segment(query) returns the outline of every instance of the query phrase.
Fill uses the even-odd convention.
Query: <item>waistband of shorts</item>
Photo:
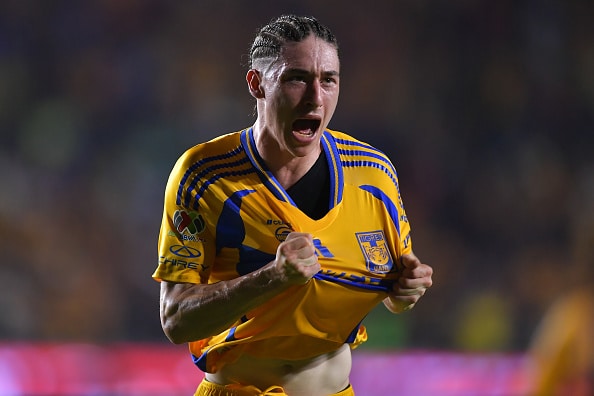
[[[226,385],[215,384],[204,379],[200,384],[197,389],[194,396],[288,396],[282,387],[278,386],[272,386],[264,390],[263,390],[251,385],[242,385],[238,384]],[[329,396],[355,396],[352,386],[349,384],[346,389]]]

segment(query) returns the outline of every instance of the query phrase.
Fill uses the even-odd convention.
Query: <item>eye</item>
[[[337,85],[339,80],[339,76],[338,73],[334,72],[327,72],[329,73],[324,73],[321,77],[321,84],[328,86],[333,85]]]
[[[337,83],[337,79],[334,77],[326,77],[321,80],[322,85],[327,86],[336,85]]]
[[[281,76],[281,80],[285,82],[298,83],[302,83],[307,82],[309,78],[311,78],[309,74],[305,71],[300,69],[289,69],[284,72]]]
[[[288,81],[302,82],[305,81],[305,77],[302,75],[293,75],[288,77]]]

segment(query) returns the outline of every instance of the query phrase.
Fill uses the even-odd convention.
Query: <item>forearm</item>
[[[287,289],[289,285],[275,271],[273,266],[268,265],[260,269],[235,279],[207,285],[180,283],[162,282],[161,289],[161,319],[164,332],[173,343],[182,343],[202,339],[220,333],[229,327],[246,313]]]

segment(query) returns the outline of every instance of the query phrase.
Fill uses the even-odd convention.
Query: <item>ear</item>
[[[260,72],[255,69],[249,69],[246,75],[246,79],[249,91],[252,96],[257,99],[264,98],[264,92],[261,86],[261,79]]]

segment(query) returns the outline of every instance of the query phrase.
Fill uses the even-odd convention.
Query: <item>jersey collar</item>
[[[249,159],[263,183],[271,192],[276,198],[283,202],[287,202],[294,206],[297,206],[269,169],[260,155],[257,150],[252,127],[241,132],[241,143]],[[343,173],[342,167],[335,140],[329,130],[325,130],[322,135],[321,142],[327,160],[330,174],[330,195],[329,210],[336,206],[342,201],[344,184]]]

